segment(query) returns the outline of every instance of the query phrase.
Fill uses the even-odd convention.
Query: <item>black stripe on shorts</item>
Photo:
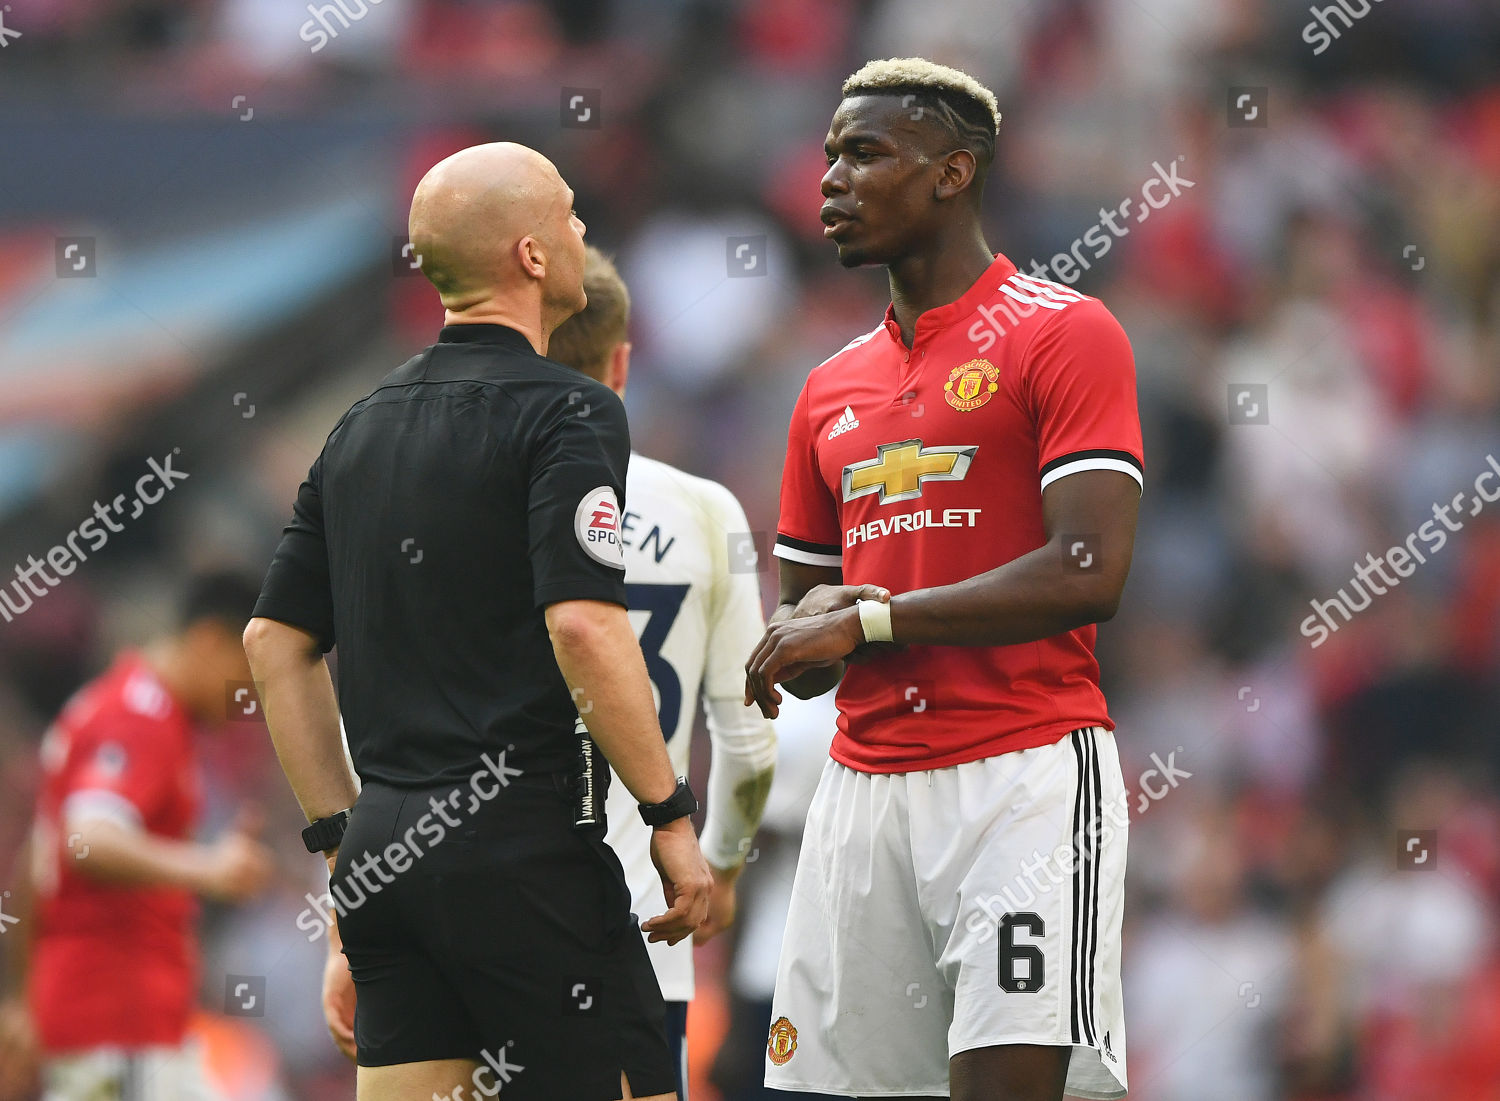
[[[1085,970],[1087,988],[1085,1003],[1088,1036],[1091,1044],[1097,1043],[1098,1032],[1096,1013],[1096,985],[1097,973],[1096,960],[1099,938],[1100,886],[1102,819],[1102,779],[1097,744],[1098,730],[1092,727],[1086,734],[1089,743],[1092,777],[1092,811],[1089,828],[1092,854],[1092,899],[1088,914],[1090,938]]]
[[[1070,735],[1078,771],[1073,820],[1074,865],[1071,958],[1072,1003],[1071,1014],[1072,1043],[1096,1044],[1094,961],[1097,949],[1098,929],[1099,856],[1098,852],[1101,784],[1094,730],[1081,728]]]

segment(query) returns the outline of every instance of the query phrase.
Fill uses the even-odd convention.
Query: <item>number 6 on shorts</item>
[[[1009,993],[1036,993],[1043,989],[1045,960],[1041,948],[1034,944],[1015,944],[1015,931],[1017,927],[1023,928],[1039,939],[1045,935],[1045,924],[1043,918],[1035,912],[1005,914],[999,921],[998,954],[998,985]],[[1017,963],[1024,963],[1023,974],[1018,975]]]

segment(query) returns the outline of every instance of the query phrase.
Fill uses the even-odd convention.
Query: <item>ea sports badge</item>
[[[944,386],[944,396],[948,404],[957,410],[965,412],[974,410],[986,404],[997,390],[999,370],[986,359],[974,359],[952,369]]]
[[[580,545],[589,556],[604,565],[624,570],[623,548],[620,538],[620,511],[615,491],[610,486],[601,486],[586,494],[581,500],[575,512],[575,533]]]
[[[785,1065],[792,1057],[797,1047],[797,1031],[784,1015],[777,1019],[771,1027],[768,1042],[768,1057],[775,1066]]]

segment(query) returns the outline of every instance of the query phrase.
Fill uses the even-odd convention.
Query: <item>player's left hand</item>
[[[804,618],[854,606],[858,600],[875,600],[888,604],[891,599],[891,591],[875,585],[819,585],[812,586],[797,604],[789,618]]]
[[[769,626],[746,666],[747,675],[745,705],[757,704],[765,717],[776,718],[783,695],[774,685],[794,678],[811,669],[829,666],[843,658],[865,641],[857,609],[851,607],[808,617],[783,620]]]
[[[701,945],[732,926],[737,915],[737,892],[736,883],[743,866],[730,869],[723,869],[710,865],[713,881],[709,902],[707,920],[693,934],[694,945]]]
[[[356,1047],[353,1029],[356,1000],[356,991],[346,958],[341,951],[331,945],[326,961],[323,982],[322,1004],[325,1020],[336,1047],[353,1062],[356,1058]]]

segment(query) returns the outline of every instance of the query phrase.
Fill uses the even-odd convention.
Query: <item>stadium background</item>
[[[997,91],[1005,117],[986,209],[991,244],[1023,266],[1069,250],[1127,197],[1136,200],[1075,286],[1103,298],[1126,326],[1137,355],[1148,473],[1135,566],[1120,615],[1101,630],[1101,660],[1135,801],[1125,961],[1133,1097],[1148,1101],[1500,1099],[1500,789],[1496,789],[1500,523],[1482,508],[1425,563],[1315,648],[1299,626],[1365,559],[1405,540],[1500,456],[1500,15],[1490,0],[1346,0],[1343,16],[1269,0],[553,0],[346,0],[322,49],[305,0],[10,0],[0,66],[0,563],[41,554],[171,451],[188,478],[0,632],[0,884],[10,884],[37,780],[36,746],[50,714],[117,647],[160,629],[185,570],[228,561],[263,570],[300,479],[337,414],[437,331],[437,298],[401,254],[407,197],[423,170],[461,145],[505,137],[534,145],[559,163],[594,242],[617,255],[635,297],[635,371],[628,403],[638,450],[729,484],[745,503],[765,567],[788,411],[808,369],[877,322],[887,294],[881,272],[840,270],[817,224],[823,136],[843,76],[868,57],[917,54],[964,67]],[[211,832],[248,799],[267,807],[281,867],[276,889],[252,908],[206,914],[205,1026],[239,1098],[352,1098],[352,1074],[327,1041],[316,1002],[321,951],[295,923],[321,867],[299,850],[294,807],[257,715],[242,716],[226,691],[226,724],[202,741]],[[715,1097],[707,1075],[724,1031],[729,942],[702,951],[693,1029],[696,1100]],[[226,975],[265,976],[263,1016],[227,1015]],[[1156,175],[1179,180],[1167,202],[1138,222],[1143,186]],[[753,1044],[721,1053],[721,1072],[759,1059]]]

